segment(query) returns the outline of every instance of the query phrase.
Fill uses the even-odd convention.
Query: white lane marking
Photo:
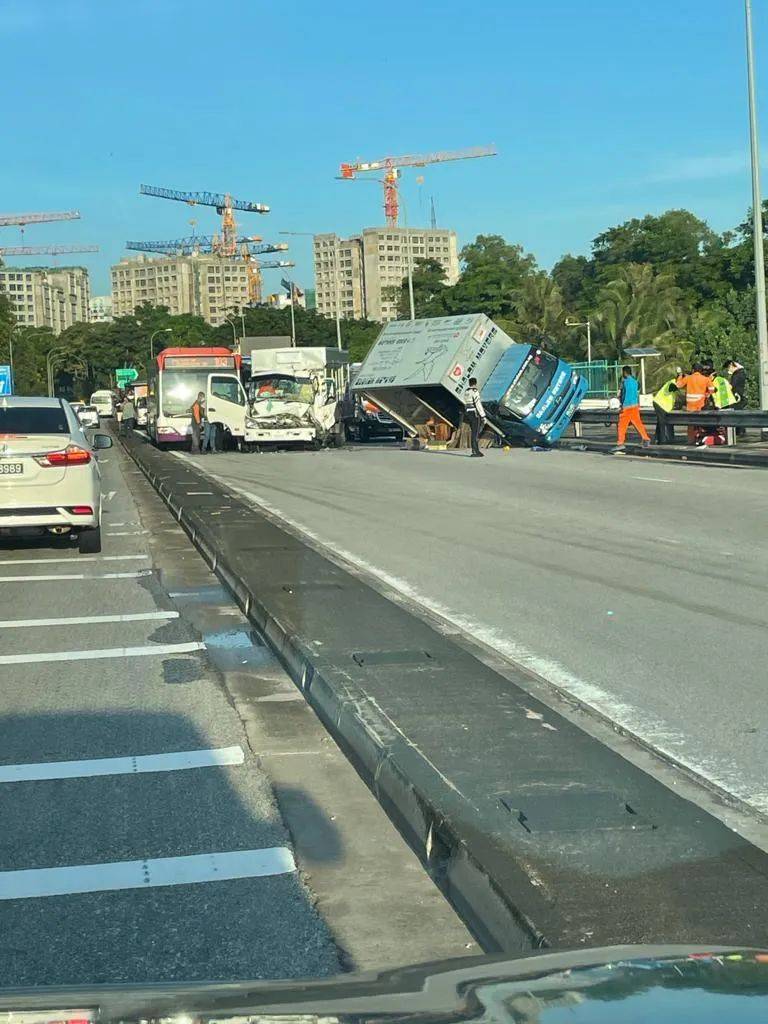
[[[277,693],[257,698],[256,697],[256,702],[284,702],[303,701],[305,700],[304,695],[297,691],[294,693]]]
[[[294,872],[296,867],[291,850],[284,846],[265,849],[210,853],[199,855],[0,872],[0,900],[44,897],[80,893],[195,884],[243,878],[271,876]]]
[[[634,476],[633,479],[644,481],[664,483],[673,483],[674,481],[664,478],[660,478],[644,476]]]
[[[36,619],[8,620],[0,620],[0,629],[9,628],[38,627],[93,624],[137,621],[177,619],[180,613],[176,611],[158,611],[156,612],[117,614]]]
[[[450,624],[531,671],[565,696],[574,697],[600,716],[618,725],[636,739],[649,746],[662,757],[676,762],[711,785],[735,796],[764,813],[768,811],[768,787],[759,788],[744,781],[740,764],[722,757],[707,757],[690,750],[690,738],[654,715],[581,678],[553,659],[540,655],[507,634],[468,617],[428,597],[408,581],[394,575],[321,537],[311,529],[254,493],[214,474],[208,474],[216,481],[236,492],[277,520],[312,541],[316,546],[329,552],[400,594],[419,607],[426,608]],[[665,538],[658,538],[674,545],[682,542]]]
[[[132,531],[117,531],[107,532],[105,536],[113,537],[132,536],[145,535],[150,532],[147,530],[134,530]]]
[[[0,783],[8,783],[130,774],[165,772],[217,766],[240,765],[244,763],[244,752],[240,746],[223,747],[171,753],[69,761],[0,765]]]
[[[147,560],[149,556],[146,554],[102,556],[80,556],[75,554],[66,558],[48,558],[18,559],[0,560],[0,567],[10,565],[63,564],[79,564],[83,562],[108,561]]]
[[[152,575],[152,570],[148,569],[137,570],[137,571],[117,573],[106,573],[94,575],[79,574],[33,575],[14,576],[0,577],[0,583],[13,582],[63,581],[85,580],[90,581],[106,579],[133,579],[145,577]]]
[[[187,496],[193,496],[212,495],[213,492],[203,491],[195,491],[193,492],[186,492]]]
[[[113,500],[116,495],[117,491],[114,490],[110,491],[105,495],[104,496],[104,500],[109,501]]]
[[[103,649],[71,651],[45,652],[0,656],[0,665],[25,664],[60,661],[97,660],[115,658],[126,658],[191,653],[205,649],[205,644],[201,642],[188,642],[184,643]]]

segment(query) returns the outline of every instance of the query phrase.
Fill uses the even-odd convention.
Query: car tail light
[[[93,515],[93,509],[91,506],[83,505],[79,505],[77,506],[71,506],[68,510],[71,514],[78,515]]]
[[[35,460],[40,465],[44,467],[79,465],[86,464],[91,461],[91,452],[76,445],[72,444],[60,451],[50,452],[43,455],[35,456]]]

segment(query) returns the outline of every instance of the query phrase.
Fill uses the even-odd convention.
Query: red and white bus
[[[191,406],[201,391],[206,397],[207,414],[210,421],[221,424],[225,432],[237,439],[243,437],[248,406],[246,395],[240,380],[241,356],[224,347],[196,347],[192,348],[167,348],[160,352],[149,368],[147,406],[147,430],[150,437],[158,446],[187,441],[191,435]]]

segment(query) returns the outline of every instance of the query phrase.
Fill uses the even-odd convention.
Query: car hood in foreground
[[[500,957],[472,958],[320,980],[275,982],[193,983],[77,988],[42,988],[0,991],[0,1020],[13,1024],[98,1024],[102,1022],[182,1024],[257,1024],[291,1019],[290,1024],[339,1024],[383,1021],[434,1024],[438,1022],[529,1022],[539,1024],[590,1024],[650,1021],[656,1024],[694,1019],[699,1024],[756,1022],[768,1019],[768,955],[759,950],[678,946],[634,946],[572,952],[543,952],[514,959]]]

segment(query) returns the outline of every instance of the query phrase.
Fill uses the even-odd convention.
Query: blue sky
[[[100,254],[76,258],[91,268],[94,293],[108,291],[108,266],[122,256],[125,239],[172,238],[190,233],[189,217],[196,216],[200,233],[216,229],[216,211],[138,196],[140,182],[189,190],[225,191],[272,206],[269,216],[242,215],[242,231],[280,240],[279,230],[352,232],[383,221],[379,186],[334,181],[341,161],[496,143],[500,156],[406,172],[404,191],[411,223],[428,221],[429,197],[434,196],[440,225],[457,229],[460,244],[491,231],[523,245],[547,268],[564,252],[586,253],[595,234],[630,217],[685,205],[720,231],[739,222],[750,203],[743,16],[741,0],[524,0],[442,0],[385,5],[364,0],[281,4],[236,0],[223,4],[186,0],[4,0],[0,6],[0,49],[6,100],[0,135],[0,211],[79,208],[82,221],[27,228],[27,244],[80,242],[100,245]],[[768,155],[768,3],[757,0],[755,14],[759,105]],[[297,280],[311,284],[310,239],[292,240]],[[18,244],[18,229],[2,229],[3,245]]]

